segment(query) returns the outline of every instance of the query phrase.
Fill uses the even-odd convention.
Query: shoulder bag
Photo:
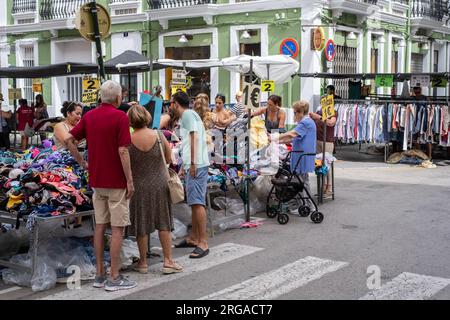
[[[184,201],[185,197],[183,184],[182,184],[181,180],[178,175],[175,171],[167,167],[167,164],[159,131],[157,133],[158,141],[162,157],[163,162],[166,169],[169,190],[172,204],[176,204],[180,202]]]

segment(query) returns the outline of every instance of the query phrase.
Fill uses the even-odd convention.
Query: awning
[[[0,78],[45,78],[78,74],[95,74],[98,70],[98,66],[95,64],[89,64],[66,62],[68,63],[63,63],[43,66],[29,67],[12,67],[0,68]]]
[[[292,76],[296,74],[299,70],[300,65],[299,62],[287,56],[282,55],[278,55],[263,57],[255,56],[241,55],[238,56],[226,58],[222,60],[222,67],[227,70],[242,73],[248,73],[250,70],[250,61],[253,60],[253,72],[260,78],[264,80],[272,80],[278,83],[284,83],[290,80]]]

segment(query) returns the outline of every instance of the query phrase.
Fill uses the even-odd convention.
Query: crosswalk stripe
[[[134,289],[112,292],[106,292],[105,290],[93,288],[92,283],[85,285],[79,290],[68,290],[44,297],[42,300],[107,300],[116,299],[147,289],[178,279],[191,275],[197,272],[206,270],[217,266],[243,257],[257,252],[263,250],[262,248],[231,243],[226,243],[210,248],[210,254],[202,259],[190,259],[188,255],[177,259],[177,262],[183,266],[184,272],[170,275],[163,275],[161,272],[161,264],[152,265],[149,269],[149,274],[145,275],[137,274],[131,274],[130,279],[137,281],[138,286]]]
[[[22,287],[15,286],[7,289],[5,289],[0,291],[0,295],[1,295],[12,292],[17,291],[23,289]]]
[[[329,273],[334,272],[348,265],[348,263],[329,260],[312,257],[307,257],[284,266],[243,282],[209,295],[203,297],[198,300],[238,300],[245,299],[258,300],[262,299],[266,300],[273,299],[292,291],[312,281],[320,278]]]
[[[358,300],[424,300],[430,298],[450,284],[450,279],[421,275],[410,273],[403,273],[398,276],[378,289],[376,289],[362,297]]]

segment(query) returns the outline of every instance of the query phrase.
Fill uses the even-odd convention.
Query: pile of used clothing
[[[9,212],[17,215],[17,229],[21,218],[27,216],[27,227],[31,228],[34,223],[34,217],[48,217],[60,215],[68,215],[76,212],[92,210],[92,191],[88,186],[88,174],[77,163],[68,151],[57,152],[53,147],[44,149],[32,148],[22,153],[0,152],[0,210]]]
[[[414,150],[410,150],[402,152],[395,153],[390,156],[387,161],[387,163],[392,164],[399,164],[397,163],[404,164],[419,165],[423,162],[431,159],[423,152],[422,151],[413,149]]]

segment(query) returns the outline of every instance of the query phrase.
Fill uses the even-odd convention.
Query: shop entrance
[[[187,92],[190,98],[193,98],[200,93],[206,93],[210,98],[210,68],[198,69],[191,69],[187,68]],[[190,47],[182,48],[168,47],[165,51],[165,55],[167,59],[182,60],[189,60],[210,59],[210,46],[199,46],[197,47]],[[172,68],[166,68],[166,82],[165,84],[166,88],[166,99],[170,99],[171,90]]]

